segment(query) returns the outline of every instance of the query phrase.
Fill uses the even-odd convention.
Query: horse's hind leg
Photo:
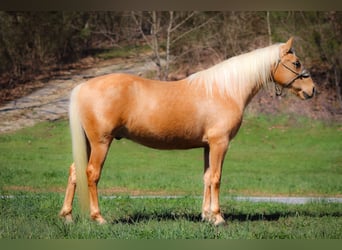
[[[88,166],[86,171],[87,173],[89,191],[90,203],[90,214],[91,218],[101,224],[106,223],[105,219],[102,216],[100,212],[98,200],[98,196],[97,185],[100,178],[101,172],[110,144],[110,142],[106,143],[96,143],[96,145],[91,145],[91,152]]]
[[[74,162],[70,167],[69,173],[68,182],[65,195],[64,202],[62,208],[60,212],[60,216],[64,218],[65,218],[66,222],[72,222],[72,205],[74,197],[76,185],[76,175]]]

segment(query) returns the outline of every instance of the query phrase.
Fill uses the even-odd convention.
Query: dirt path
[[[71,75],[56,77],[48,81],[43,87],[28,95],[19,99],[10,102],[5,105],[0,107],[0,133],[12,132],[25,127],[30,126],[42,121],[60,119],[67,116],[69,99],[70,92],[72,88],[88,79],[93,77],[116,72],[135,74],[143,74],[154,69],[153,63],[145,63],[141,60],[139,61],[126,59],[128,60],[109,60],[101,63],[95,67],[75,73]]]

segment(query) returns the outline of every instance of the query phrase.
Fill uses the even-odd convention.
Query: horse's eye
[[[297,68],[300,68],[301,67],[301,63],[298,61],[294,62],[293,61],[293,65]]]

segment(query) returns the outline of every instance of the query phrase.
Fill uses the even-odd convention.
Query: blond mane
[[[271,46],[255,50],[248,53],[233,57],[207,69],[190,75],[188,79],[189,84],[204,86],[208,95],[212,95],[214,89],[218,90],[220,95],[227,95],[233,98],[244,98],[251,93],[252,88],[259,88],[271,81],[271,67],[280,59],[279,48],[281,44],[277,44]]]

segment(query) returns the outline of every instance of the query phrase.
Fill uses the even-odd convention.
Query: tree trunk
[[[272,45],[272,34],[271,30],[270,17],[270,13],[268,10],[266,14],[267,26],[269,41],[269,45]]]

